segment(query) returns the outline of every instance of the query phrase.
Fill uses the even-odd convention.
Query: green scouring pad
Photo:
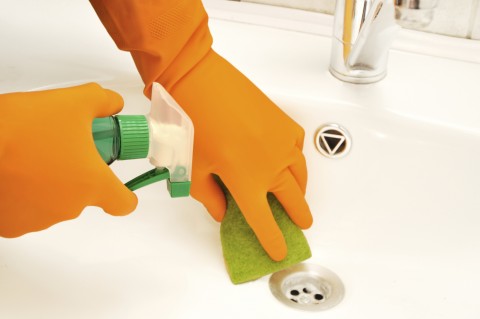
[[[268,193],[268,200],[275,219],[277,222],[285,238],[288,250],[286,258],[279,262],[273,261],[267,254],[262,247],[253,231],[247,223],[243,215],[230,194],[226,190],[227,206],[226,214],[221,224],[220,230],[223,253],[227,270],[233,283],[238,284],[254,280],[264,276],[287,268],[303,261],[311,257],[311,253],[309,245],[303,233],[290,219],[283,208],[274,195]]]

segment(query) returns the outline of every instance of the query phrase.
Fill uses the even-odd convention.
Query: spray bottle
[[[94,119],[92,127],[93,137],[98,151],[106,163],[110,164],[117,160],[124,160],[144,158],[148,158],[150,162],[155,168],[124,184],[132,191],[156,182],[166,179],[169,192],[172,197],[180,197],[189,196],[190,192],[193,150],[193,142],[194,130],[192,121],[178,104],[160,84],[154,83],[152,87],[151,108],[149,115],[119,115]]]

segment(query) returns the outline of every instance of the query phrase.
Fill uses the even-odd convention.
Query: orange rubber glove
[[[263,247],[273,260],[282,260],[287,254],[286,243],[272,215],[267,200],[267,192],[273,192],[294,221],[300,228],[308,228],[312,222],[312,217],[304,197],[307,175],[305,160],[302,151],[304,130],[283,112],[243,75],[211,49],[212,39],[208,27],[208,18],[200,0],[123,1],[119,0],[90,0],[107,30],[120,49],[130,51],[145,84],[145,95],[150,96],[152,82],[159,82],[167,89],[192,119],[195,127],[195,139],[191,195],[203,203],[215,220],[221,221],[225,213],[226,205],[224,194],[215,181],[212,174],[218,175],[228,188]]]
[[[117,93],[102,88],[96,84],[89,84],[76,87],[35,92],[2,94],[0,97],[0,237],[16,237],[32,231],[39,231],[59,222],[77,217],[86,206],[92,205],[101,207],[108,213],[115,215],[124,215],[134,210],[138,201],[134,193],[128,190],[103,161],[96,148],[92,136],[92,120],[97,117],[106,117],[119,112],[123,106],[123,100]]]

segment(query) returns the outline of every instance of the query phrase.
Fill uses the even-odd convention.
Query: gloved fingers
[[[304,194],[292,174],[290,174],[289,170],[285,170],[280,178],[280,182],[275,188],[271,190],[281,204],[293,222],[302,229],[307,229],[312,225],[313,219],[308,205],[305,199]]]
[[[83,107],[90,108],[93,112],[93,117],[97,118],[110,116],[119,113],[123,108],[124,103],[122,97],[117,93],[111,90],[102,88],[98,83],[89,83],[72,88],[76,94],[69,97],[71,99],[77,97],[77,103],[81,102]]]
[[[83,155],[90,159],[95,158],[97,168],[94,175],[96,181],[97,191],[100,195],[96,204],[102,208],[106,213],[117,216],[125,215],[130,213],[136,208],[138,201],[136,195],[132,192],[120,181],[106,164],[101,159],[91,139],[87,139],[88,145],[83,150]],[[106,117],[117,113],[121,111],[123,107],[123,99],[119,94],[113,91],[102,88],[98,83],[89,83],[75,87],[70,88],[69,99],[74,101],[76,105],[87,108],[92,111],[92,118]]]
[[[296,145],[302,152],[304,144],[305,130],[299,125],[297,125],[297,138]]]
[[[295,158],[292,164],[290,164],[289,169],[291,173],[295,179],[303,194],[307,193],[306,192],[306,189],[308,176],[307,169],[306,160],[303,154],[299,149],[294,150],[295,154]]]
[[[138,202],[137,196],[124,185],[114,174],[106,164],[103,164],[105,169],[97,175],[98,180],[101,181],[97,186],[100,197],[97,202],[97,206],[101,207],[108,214],[115,216],[121,216],[126,215],[135,210]]]
[[[124,105],[124,101],[120,94],[119,94],[114,91],[108,89],[104,89],[104,93],[108,102],[103,105],[98,109],[98,114],[97,112],[96,117],[104,117],[114,115],[118,113],[122,110]]]
[[[254,232],[261,245],[273,261],[282,261],[287,256],[287,246],[283,235],[274,218],[267,200],[266,192],[255,188],[254,178],[249,185],[244,183],[240,184],[228,177],[221,176],[226,185],[240,209],[247,222]]]
[[[220,187],[215,180],[212,174],[208,173],[204,173],[194,169],[192,174],[191,195],[203,204],[209,213],[216,221],[221,222],[225,216],[226,206],[226,202],[225,195]]]

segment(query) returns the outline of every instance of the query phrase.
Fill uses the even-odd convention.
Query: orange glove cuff
[[[200,0],[193,0],[134,1],[114,0],[90,0],[91,3],[100,19],[120,50],[130,51],[137,68],[145,84],[145,95],[150,96],[152,82],[159,82],[168,90],[203,58],[210,48],[212,43],[212,38],[208,28],[208,17]]]

